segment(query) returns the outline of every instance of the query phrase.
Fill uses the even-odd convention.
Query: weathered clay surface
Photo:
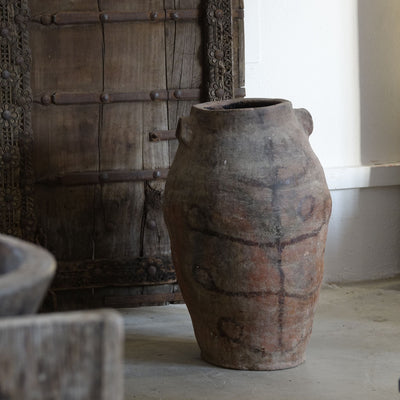
[[[178,128],[180,145],[167,181],[164,206],[165,219],[170,233],[173,259],[184,298],[190,311],[195,332],[203,358],[211,363],[230,368],[260,370],[280,369],[293,367],[303,362],[305,349],[311,333],[313,317],[323,273],[323,258],[328,222],[331,210],[331,199],[320,164],[309,144],[308,137],[312,130],[312,118],[306,110],[294,110],[289,101],[264,99],[247,99],[203,104],[193,107],[190,116],[182,119]]]
[[[0,317],[22,315],[35,313],[40,305],[47,289],[55,273],[56,264],[55,260],[51,254],[45,250],[39,247],[9,236],[0,235]]]

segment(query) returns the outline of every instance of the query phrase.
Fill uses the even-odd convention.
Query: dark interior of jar
[[[272,100],[268,101],[262,100],[264,101],[253,101],[249,102],[243,101],[230,104],[229,104],[222,106],[225,109],[237,109],[254,108],[272,106],[281,103],[281,101],[277,100]]]
[[[255,108],[266,107],[276,105],[282,103],[282,100],[276,100],[270,99],[272,100],[266,100],[244,101],[240,101],[224,105],[217,104],[210,106],[206,107],[206,109],[210,110],[227,109],[225,110],[242,109]]]

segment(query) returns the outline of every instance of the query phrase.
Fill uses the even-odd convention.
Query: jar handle
[[[311,115],[307,110],[303,108],[299,108],[294,110],[297,118],[300,122],[306,132],[309,137],[313,131],[313,120]]]
[[[183,145],[189,146],[191,141],[192,141],[193,136],[193,132],[190,123],[189,124],[190,117],[186,116],[187,117],[182,117],[180,118],[178,123],[176,132],[176,136],[180,143],[185,144]]]

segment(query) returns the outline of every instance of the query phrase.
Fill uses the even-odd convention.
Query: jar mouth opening
[[[290,103],[286,100],[280,99],[268,99],[257,98],[253,99],[237,99],[211,102],[200,104],[194,107],[209,111],[240,110],[249,109],[266,108],[278,105],[284,103]]]
[[[281,103],[281,101],[275,100],[277,101],[272,100],[270,101],[259,101],[249,102],[241,101],[237,103],[235,103],[224,105],[222,107],[227,110],[232,109],[238,109],[255,108],[266,107],[276,105]]]

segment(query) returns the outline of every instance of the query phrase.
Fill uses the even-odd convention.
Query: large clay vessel
[[[313,126],[311,115],[304,109],[294,109],[289,101],[277,99],[246,99],[201,104],[193,107],[190,116],[182,118],[178,127],[179,148],[169,174],[165,191],[164,214],[170,235],[173,259],[184,298],[190,313],[196,337],[204,360],[223,367],[254,370],[270,370],[294,367],[304,361],[305,349],[311,333],[313,318],[323,273],[323,259],[327,230],[331,209],[331,198],[320,163],[310,147],[308,138]]]

